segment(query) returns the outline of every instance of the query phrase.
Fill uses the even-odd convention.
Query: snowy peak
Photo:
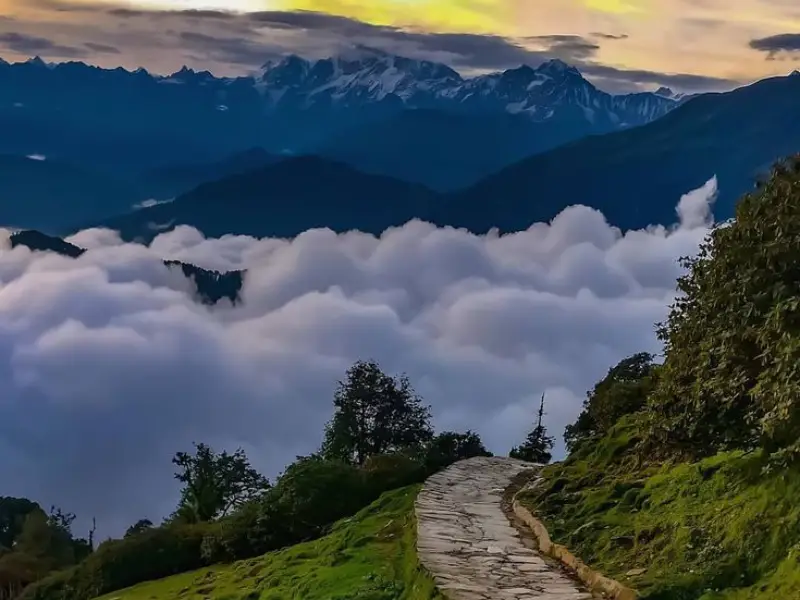
[[[536,68],[536,71],[554,77],[575,76],[583,79],[582,74],[574,67],[559,59],[553,59],[546,61]]]
[[[306,107],[321,103],[336,103],[344,105],[370,101],[382,101],[388,96],[393,95],[405,102],[410,102],[421,94],[432,94],[448,86],[456,85],[462,82],[460,75],[450,67],[429,61],[412,59],[393,55],[380,50],[363,46],[356,46],[336,56],[312,62],[293,55],[275,63],[266,63],[257,79],[260,90],[276,105],[297,101],[300,95]]]

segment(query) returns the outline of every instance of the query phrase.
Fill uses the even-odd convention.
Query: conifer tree
[[[552,458],[551,451],[554,445],[554,439],[547,435],[547,430],[543,423],[544,407],[545,394],[543,394],[541,399],[537,424],[533,430],[529,433],[524,443],[518,447],[514,447],[509,454],[510,457],[534,463],[545,464],[549,463]]]

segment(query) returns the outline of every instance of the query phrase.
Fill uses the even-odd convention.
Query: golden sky
[[[313,11],[355,19],[379,26],[398,28],[416,33],[475,34],[505,38],[511,44],[546,53],[553,43],[550,36],[579,36],[588,46],[561,44],[558,56],[588,67],[592,73],[601,73],[603,67],[621,70],[693,75],[726,80],[749,81],[771,75],[787,73],[800,65],[800,43],[794,43],[787,52],[770,53],[749,47],[752,40],[783,34],[795,34],[800,41],[800,0],[127,0],[0,0],[0,14],[13,19],[0,19],[1,55],[15,59],[40,46],[23,44],[14,37],[9,44],[2,32],[20,33],[52,41],[62,54],[77,41],[117,47],[120,52],[98,56],[96,62],[107,65],[115,59],[126,66],[138,61],[151,69],[212,55],[178,49],[156,56],[155,47],[158,26],[164,26],[164,36],[174,35],[176,27],[159,20],[155,29],[127,18],[125,23],[112,22],[100,5],[155,10],[213,9],[244,12],[261,11]],[[306,29],[260,29],[260,41],[273,51],[285,46],[287,51],[326,53],[323,33]],[[213,36],[209,23],[191,22],[182,28]],[[134,44],[134,28],[141,27],[143,36],[149,36],[148,44]],[[223,50],[214,53],[213,66],[224,69]],[[416,38],[407,44],[410,49],[433,46]],[[449,50],[445,49],[432,53],[432,59],[447,59]],[[463,60],[456,68],[470,66]],[[372,43],[378,38],[368,35]]]

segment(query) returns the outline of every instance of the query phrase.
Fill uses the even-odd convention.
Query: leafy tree
[[[184,484],[178,509],[174,515],[176,519],[185,522],[206,522],[228,514],[234,509],[246,502],[262,495],[269,487],[268,480],[252,468],[244,451],[240,448],[232,454],[225,452],[218,454],[206,444],[195,444],[195,454],[181,452],[177,453],[172,461],[180,470],[174,476]]]
[[[485,448],[478,434],[474,432],[459,433],[448,431],[436,435],[428,445],[425,458],[426,466],[432,471],[443,468],[460,460],[480,456],[492,456],[492,453]]]
[[[124,537],[127,538],[141,533],[153,527],[153,523],[148,519],[140,519],[134,524],[129,527],[126,531]]]
[[[38,561],[41,573],[44,574],[53,570],[74,564],[75,560],[73,541],[71,535],[61,522],[40,510],[36,510],[28,514],[22,529],[16,541],[14,553],[24,554]]]
[[[26,516],[35,510],[41,510],[41,507],[36,503],[24,498],[4,497],[0,497],[0,548],[12,549],[17,536],[21,532]]]
[[[358,361],[348,370],[346,381],[340,382],[334,398],[335,415],[326,428],[322,451],[324,458],[342,460],[352,464],[363,465],[369,456],[419,448],[432,438],[429,407],[423,406],[420,397],[416,395],[407,377],[393,378],[383,373],[376,362]]]
[[[541,400],[538,416],[537,424],[527,437],[525,442],[521,445],[512,449],[509,455],[510,457],[531,462],[543,464],[549,463],[552,458],[551,451],[554,445],[554,439],[547,435],[547,430],[543,423],[544,407],[545,397],[543,393]]]
[[[593,390],[589,391],[583,405],[583,409],[575,423],[567,426],[564,434],[567,450],[572,452],[582,441],[604,435],[625,415],[641,411],[646,405],[647,399],[654,386],[657,367],[653,362],[653,355],[646,353],[639,353],[622,360],[608,371],[607,375],[594,386]]]
[[[682,260],[688,271],[678,282],[680,294],[657,333],[665,345],[666,359],[651,404],[650,444],[657,448],[668,448],[674,453],[702,456],[724,449],[750,449],[760,445],[770,452],[783,449],[794,454],[800,451],[800,293],[800,154],[775,166],[770,177],[738,203],[735,220],[714,229],[696,257]]]

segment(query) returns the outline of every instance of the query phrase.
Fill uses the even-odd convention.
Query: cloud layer
[[[653,331],[674,295],[679,256],[695,253],[707,230],[716,180],[679,201],[679,226],[620,234],[595,210],[582,206],[567,207],[551,224],[537,224],[518,234],[478,236],[415,221],[377,237],[355,232],[339,235],[327,230],[310,230],[292,240],[240,238],[205,239],[195,230],[183,227],[156,238],[150,247],[122,243],[113,231],[84,230],[69,241],[90,249],[79,260],[9,248],[5,239],[0,254],[0,471],[4,494],[28,496],[78,513],[84,523],[95,515],[104,534],[118,534],[139,517],[157,520],[175,508],[176,492],[169,460],[198,440],[228,450],[243,445],[257,466],[272,476],[296,456],[317,449],[337,381],[357,358],[374,358],[390,373],[405,372],[433,409],[437,429],[476,429],[494,452],[506,453],[530,428],[540,394],[547,393],[547,424],[559,440],[564,426],[577,415],[586,390],[616,361],[639,350],[658,351]],[[186,280],[162,265],[161,258],[176,259],[219,270],[249,268],[241,306],[205,307],[193,301]]]

